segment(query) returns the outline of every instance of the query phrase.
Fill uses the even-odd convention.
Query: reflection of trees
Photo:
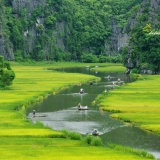
[[[127,74],[126,73],[125,80],[127,83],[131,82],[131,79],[129,75]]]

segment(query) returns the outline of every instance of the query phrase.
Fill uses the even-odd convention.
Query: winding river
[[[125,74],[119,73],[104,73],[100,72],[92,71],[88,68],[71,68],[67,69],[63,69],[59,70],[64,72],[79,73],[89,74],[101,77],[101,81],[97,82],[93,82],[93,85],[88,84],[90,83],[76,85],[62,91],[55,95],[51,95],[41,103],[28,107],[27,114],[28,118],[35,124],[37,120],[42,122],[44,125],[49,127],[55,130],[61,130],[66,129],[72,131],[78,132],[82,134],[91,133],[93,129],[97,129],[103,141],[104,145],[109,142],[131,147],[137,149],[142,149],[147,151],[152,154],[157,158],[160,158],[160,137],[152,133],[147,132],[142,130],[135,126],[131,126],[127,125],[120,121],[112,118],[110,118],[110,113],[101,110],[96,106],[90,105],[95,99],[98,95],[106,90],[110,90],[115,89],[115,85],[120,85],[125,82],[126,83],[130,83],[131,81]],[[78,110],[77,107],[78,103],[84,106],[87,105],[89,108],[89,110]],[[80,88],[83,88],[85,91],[84,95],[79,93]],[[33,118],[32,111],[34,108],[36,111],[36,117]],[[117,79],[120,78],[121,82],[119,84]],[[109,80],[108,77],[110,74],[111,78]]]

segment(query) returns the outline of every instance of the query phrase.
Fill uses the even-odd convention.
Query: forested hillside
[[[150,24],[152,28],[151,30],[155,29],[159,29],[158,23],[159,21],[159,1],[153,0],[96,0],[21,0],[0,0],[0,53],[6,59],[21,61],[27,59],[33,59],[37,61],[45,60],[66,61],[76,60],[86,62],[101,62],[112,61],[116,62],[121,60],[121,54],[117,54],[123,52],[124,62],[125,66],[129,58],[133,59],[131,60],[128,66],[130,68],[137,67],[137,61],[131,53],[132,47],[137,48],[136,44],[141,43],[135,39],[137,32],[141,32],[146,25]],[[141,47],[138,52],[144,51]],[[124,47],[126,51],[123,51]]]
[[[44,60],[42,59],[51,60],[80,60],[83,53],[87,52],[91,52],[96,55],[106,54],[105,51],[105,43],[107,43],[112,33],[112,26],[111,21],[116,21],[117,25],[122,28],[127,24],[128,18],[132,15],[136,13],[140,5],[141,0],[127,0],[129,1],[121,0],[99,0],[101,1],[93,0],[53,0],[39,1],[39,2],[35,0],[31,1],[23,0],[1,0],[1,7],[3,14],[1,14],[2,28],[3,28],[2,33],[5,38],[9,39],[13,46],[13,51],[16,59],[27,58],[31,58],[37,60]]]

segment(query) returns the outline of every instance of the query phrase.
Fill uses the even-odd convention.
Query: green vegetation
[[[4,88],[3,89],[7,86],[10,86],[11,85],[13,80],[14,80],[15,76],[15,74],[13,70],[11,68],[9,62],[5,61],[3,57],[1,55],[0,58],[0,89]]]
[[[131,39],[131,41],[134,45],[130,56],[133,62],[134,67],[138,69],[140,72],[140,69],[144,68],[148,68],[152,70],[153,70],[154,73],[158,73],[158,72],[160,69],[160,49],[160,41],[159,34],[154,34],[154,33],[150,24],[147,24],[143,29],[143,26],[142,26],[138,28],[138,27],[133,28],[133,33]],[[128,50],[124,50],[123,52],[125,58],[123,58],[125,64],[128,58],[129,57],[125,57],[128,53]]]
[[[91,70],[93,70],[103,72],[121,72],[125,73],[126,69],[125,67],[120,64],[111,64],[105,67],[100,67],[96,68],[95,66],[95,68],[91,68]]]
[[[146,130],[148,130],[160,135],[160,116],[159,118],[160,110],[159,106],[160,92],[160,76],[156,75],[152,76],[146,75],[145,77],[143,76],[138,76],[139,80],[133,83],[125,84],[122,86],[114,90],[112,90],[108,93],[102,95],[97,98],[97,103],[99,103],[100,107],[105,110],[109,111],[114,113],[110,116],[112,117],[124,120],[126,122],[130,122]]]
[[[123,54],[123,62],[125,66],[127,66],[127,62],[130,57],[134,66],[131,68],[135,68],[140,71],[142,69],[148,69],[152,70],[154,74],[157,74],[160,69],[160,44],[160,40],[159,36],[160,36],[159,32],[160,28],[158,16],[155,16],[155,20],[154,22],[149,18],[150,8],[150,2],[148,1],[146,1],[146,3],[144,7],[142,12],[137,19],[137,23],[133,26],[131,33],[131,37],[129,43],[126,47],[124,47],[122,52]]]
[[[17,6],[17,11],[12,6],[12,1],[8,0],[1,0],[0,3],[1,8],[0,13],[0,20],[4,28],[1,36],[4,36],[7,42],[7,45],[12,44],[11,46],[15,54],[16,61],[23,61],[27,59],[33,59],[37,61],[46,60],[63,61],[67,61],[76,60],[80,61],[82,60],[81,56],[87,53],[91,53],[99,58],[99,56],[106,56],[105,52],[105,43],[109,43],[109,38],[112,32],[112,28],[111,24],[114,20],[120,28],[124,27],[127,23],[130,16],[135,16],[136,13],[142,1],[143,0],[113,0],[77,0],[47,0],[44,7],[41,3],[32,11],[31,16],[28,12],[29,8],[21,8]],[[58,41],[61,37],[65,46],[65,50],[61,49],[61,48],[56,42],[58,38]],[[33,30],[31,29],[35,27],[35,35],[34,35],[27,31]],[[42,19],[45,21],[39,23],[37,21]],[[21,1],[18,3],[26,3]],[[32,42],[34,45],[30,46]]]
[[[4,97],[0,101],[0,131],[0,149],[1,159],[5,160],[12,159],[12,160],[25,159],[31,160],[36,158],[37,159],[48,159],[74,160],[78,158],[79,160],[86,159],[90,160],[97,159],[105,160],[108,159],[114,160],[118,159],[122,160],[127,159],[134,160],[141,159],[153,159],[153,156],[146,154],[142,154],[142,152],[129,149],[125,147],[114,147],[117,145],[105,147],[101,146],[101,139],[94,137],[89,137],[87,136],[81,139],[81,136],[77,133],[65,131],[61,132],[55,131],[43,126],[40,122],[33,124],[24,117],[25,109],[29,104],[42,101],[49,93],[54,93],[54,94],[60,90],[70,86],[74,84],[85,82],[92,80],[100,80],[94,76],[86,75],[83,74],[59,73],[55,71],[47,70],[47,68],[61,67],[67,65],[67,63],[60,64],[50,63],[37,64],[29,65],[18,64],[14,62],[12,66],[16,74],[15,80],[12,86],[10,86],[10,90],[4,90],[0,92],[0,97]],[[85,64],[76,63],[72,63],[73,67],[78,66],[82,66]]]
[[[85,137],[85,142],[90,145],[93,146],[102,146],[102,141],[98,136],[94,136],[88,135]]]

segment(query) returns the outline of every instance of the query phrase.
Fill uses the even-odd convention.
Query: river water
[[[62,130],[64,129],[72,131],[78,132],[84,135],[87,133],[92,133],[93,129],[97,129],[100,134],[99,136],[102,138],[104,145],[109,142],[131,147],[137,149],[142,149],[147,151],[153,154],[156,158],[160,158],[160,136],[155,135],[155,134],[144,131],[135,126],[130,126],[125,124],[121,121],[111,118],[110,117],[110,113],[100,110],[98,106],[92,104],[96,97],[100,94],[106,90],[109,91],[116,88],[117,85],[121,85],[124,83],[129,83],[132,81],[125,74],[119,73],[104,73],[100,72],[92,71],[88,68],[70,68],[68,69],[64,69],[58,70],[63,72],[80,73],[89,74],[101,77],[101,81],[93,82],[93,86],[88,83],[84,84],[78,84],[71,87],[62,91],[55,95],[51,95],[41,103],[28,107],[27,114],[28,118],[34,123],[37,121],[41,121],[44,125],[49,127],[55,130]],[[89,110],[78,110],[77,106],[79,102],[84,106],[88,106]],[[36,111],[36,117],[33,118],[32,111],[34,108]],[[82,87],[85,91],[85,93],[81,94],[79,92]],[[118,84],[118,78],[122,81]],[[110,74],[111,78],[109,80],[108,77]]]

